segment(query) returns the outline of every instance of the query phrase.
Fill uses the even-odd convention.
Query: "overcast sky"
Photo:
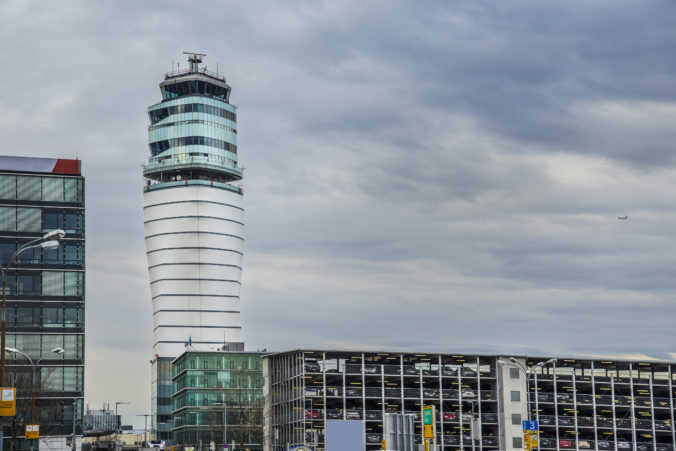
[[[242,318],[247,349],[338,348],[527,354],[639,356],[676,360],[676,201],[676,4],[672,1],[378,1],[190,2],[178,1],[49,1],[1,0],[0,135],[4,155],[80,158],[87,181],[87,315],[86,396],[91,408],[118,401],[133,402],[120,408],[125,423],[144,424],[139,414],[149,412],[149,360],[152,356],[152,315],[142,227],[142,164],[148,158],[146,108],[161,99],[158,84],[175,63],[186,64],[182,50],[207,53],[206,67],[224,73],[233,90],[231,101],[238,106],[238,150],[245,171],[246,247],[242,294]]]

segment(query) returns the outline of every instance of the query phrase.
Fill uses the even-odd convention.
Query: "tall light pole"
[[[0,344],[0,349],[3,350],[6,348],[6,279],[9,268],[19,254],[27,250],[40,247],[47,250],[52,250],[57,248],[60,244],[60,240],[64,238],[66,234],[62,229],[57,229],[47,233],[41,237],[24,244],[11,256],[6,266],[0,266],[2,273],[2,316],[0,330],[1,335]],[[5,379],[5,352],[0,352],[0,387],[4,387]]]
[[[528,368],[522,364],[514,357],[510,357],[508,362],[501,360],[497,360],[497,364],[515,367],[521,370],[524,374],[526,378],[526,385],[527,407],[527,418],[530,422],[531,418],[531,413],[530,388],[530,378],[533,372],[537,369],[549,364],[554,363],[559,359],[553,358],[546,361],[540,362],[533,366]]]
[[[130,404],[130,402],[116,402],[115,405],[115,417],[116,421],[115,438],[115,449],[117,449],[118,441],[118,435],[120,427],[121,422],[118,416],[118,405],[126,404]]]
[[[145,417],[144,436],[144,442],[147,442],[147,420],[149,416],[152,416],[152,414],[138,414],[135,416],[141,416]],[[147,443],[145,443],[144,446],[145,448],[147,445]]]

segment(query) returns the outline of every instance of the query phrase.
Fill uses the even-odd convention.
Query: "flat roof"
[[[634,363],[643,363],[661,365],[672,365],[676,364],[676,360],[641,359],[637,358],[628,358],[608,356],[568,355],[556,355],[554,354],[545,356],[501,353],[453,352],[429,352],[400,350],[334,349],[316,349],[298,348],[285,351],[275,352],[267,352],[264,358],[268,358],[286,354],[298,352],[307,353],[320,353],[324,352],[329,353],[355,354],[359,353],[370,354],[398,354],[427,356],[431,355],[460,356],[464,357],[468,356],[487,357],[508,357],[522,358],[529,360],[546,360],[554,357],[561,361],[569,360],[580,361],[586,361]]]
[[[5,171],[27,173],[66,174],[64,175],[81,175],[81,160],[77,159],[44,158],[34,157],[6,156],[0,156],[0,171]]]

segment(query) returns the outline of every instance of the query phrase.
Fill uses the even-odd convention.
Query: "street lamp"
[[[132,404],[129,402],[115,402],[115,417],[116,421],[115,438],[115,450],[117,449],[118,443],[118,435],[120,427],[121,422],[118,416],[118,405],[127,404]]]
[[[6,266],[0,266],[2,273],[2,311],[0,349],[3,350],[6,348],[6,279],[9,268],[13,262],[20,253],[29,249],[38,248],[42,248],[48,250],[56,249],[60,244],[60,240],[64,238],[66,234],[62,229],[57,229],[49,232],[41,237],[28,242],[21,246],[10,258]],[[5,352],[0,352],[0,387],[4,387],[5,365]]]
[[[152,417],[152,414],[138,414],[135,416],[143,416],[145,420],[144,431],[144,442],[146,442],[143,447],[147,447],[147,420],[149,416]]]
[[[526,378],[526,383],[527,407],[528,411],[527,414],[527,418],[530,422],[531,419],[530,394],[530,378],[533,372],[537,369],[549,364],[554,363],[559,359],[553,358],[546,361],[540,362],[533,366],[528,368],[522,364],[514,357],[510,357],[509,360],[512,362],[508,362],[498,359],[497,364],[515,367],[521,370],[524,374]]]
[[[32,367],[32,396],[31,419],[31,424],[35,424],[35,399],[36,377],[36,369],[42,359],[48,355],[53,354],[61,355],[65,352],[63,348],[56,348],[40,356],[35,364],[29,355],[19,350],[14,348],[10,348],[6,347],[5,352],[13,353],[22,355],[27,358],[30,363]],[[31,440],[31,451],[33,450],[33,443]],[[58,247],[58,241],[56,241],[57,245]]]

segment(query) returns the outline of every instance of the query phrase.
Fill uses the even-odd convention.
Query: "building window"
[[[512,414],[512,425],[521,425],[521,414]]]
[[[519,402],[520,400],[520,391],[511,391],[511,401],[515,402]]]
[[[509,370],[510,379],[519,379],[520,376],[518,367],[517,369],[513,367],[509,368],[510,372]]]
[[[512,444],[513,448],[521,449],[522,447],[522,438],[520,437],[513,437],[512,442],[514,443]]]

